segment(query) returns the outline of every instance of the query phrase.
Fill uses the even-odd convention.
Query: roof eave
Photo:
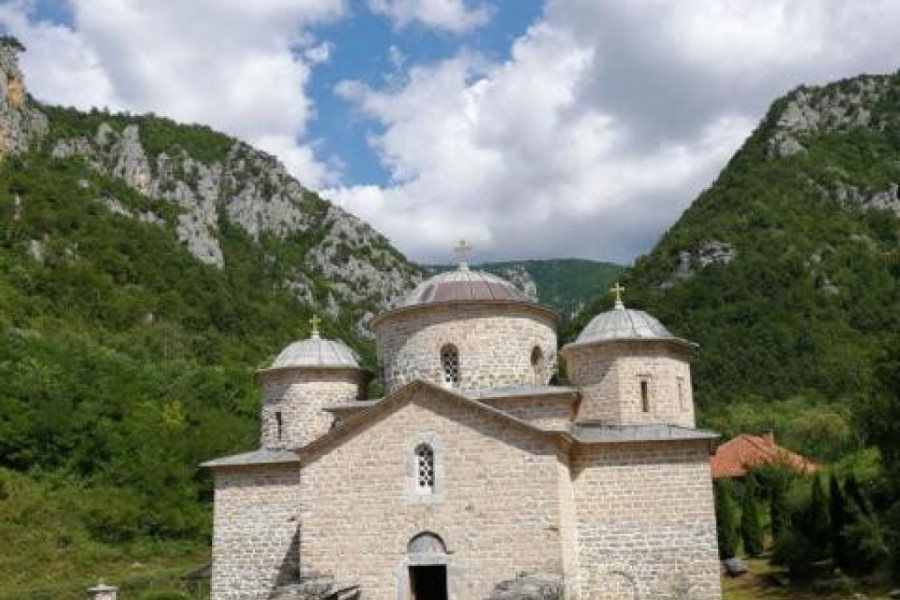
[[[365,378],[371,378],[372,374],[365,369],[359,366],[323,365],[318,366],[304,365],[295,365],[293,366],[271,367],[256,370],[254,374],[258,378],[262,376],[284,372],[305,370],[312,371],[322,370],[329,371],[348,371],[361,373]]]
[[[560,321],[560,316],[558,312],[551,308],[538,303],[504,299],[459,299],[436,302],[426,302],[392,308],[378,314],[369,321],[366,327],[374,332],[382,322],[399,314],[416,312],[432,308],[465,305],[511,306],[528,308],[544,314],[552,319],[556,327]]]
[[[620,337],[615,338],[591,340],[583,342],[571,342],[563,346],[560,350],[560,354],[564,355],[571,350],[577,348],[582,348],[608,344],[627,342],[644,342],[665,343],[670,344],[691,350],[699,348],[699,344],[687,340],[679,337],[664,338],[660,337],[651,338],[643,337]]]

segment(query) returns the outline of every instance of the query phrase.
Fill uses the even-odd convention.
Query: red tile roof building
[[[714,479],[725,478],[737,478],[745,476],[749,470],[756,466],[771,465],[780,465],[804,474],[814,473],[817,468],[813,462],[800,455],[775,444],[774,435],[770,432],[761,436],[746,434],[742,434],[720,445],[711,460],[712,475]]]

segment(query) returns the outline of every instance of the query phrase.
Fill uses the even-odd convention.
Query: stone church
[[[353,351],[340,341],[324,339],[314,328],[310,338],[292,343],[257,378],[263,390],[261,448],[249,453],[208,461],[215,480],[212,600],[262,600],[281,597],[360,597],[365,600],[471,600],[552,597],[586,600],[721,599],[713,497],[709,463],[714,434],[695,428],[689,355],[693,344],[677,337],[646,312],[625,308],[617,284],[615,308],[596,316],[572,343],[557,351],[557,315],[497,276],[469,269],[463,259],[458,268],[426,280],[395,307],[373,318],[384,398],[365,400],[367,377]],[[568,384],[555,384],[558,359],[564,360]]]

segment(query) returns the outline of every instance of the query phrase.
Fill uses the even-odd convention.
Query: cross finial
[[[454,252],[457,254],[459,261],[458,266],[459,270],[465,271],[468,270],[468,262],[469,254],[473,248],[463,240],[461,239],[454,248]]]
[[[620,285],[618,279],[610,290],[611,293],[615,294],[615,308],[619,309],[623,309],[624,305],[622,301],[622,294],[625,290],[625,287]]]
[[[321,321],[321,320],[318,316],[314,314],[309,320],[309,322],[312,328],[311,335],[312,338],[319,338],[319,332],[318,327]]]

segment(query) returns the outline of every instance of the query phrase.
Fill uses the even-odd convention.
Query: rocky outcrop
[[[532,276],[524,266],[514,266],[500,270],[497,274],[511,283],[528,297],[531,302],[538,302],[538,293],[536,283]]]
[[[92,138],[61,139],[54,143],[51,154],[58,158],[82,157],[97,170],[107,175],[120,178],[139,193],[176,204],[182,211],[177,218],[176,229],[179,238],[200,261],[222,268],[225,260],[219,241],[220,217],[238,226],[256,241],[266,234],[286,240],[297,234],[314,234],[322,240],[310,248],[304,267],[328,280],[334,292],[325,302],[325,310],[336,317],[342,303],[371,301],[379,308],[385,308],[420,280],[420,272],[395,251],[382,236],[356,217],[320,199],[296,181],[276,159],[236,140],[222,162],[204,163],[177,147],[149,158],[142,144],[139,124],[129,124],[119,131],[104,122]],[[303,300],[312,300],[311,282],[299,271],[284,284]]]
[[[897,183],[893,183],[882,189],[871,189],[861,188],[838,181],[831,193],[832,197],[843,204],[863,209],[891,210],[900,217],[900,195],[898,191],[900,187]]]
[[[159,226],[173,226],[179,240],[200,261],[221,269],[227,260],[222,247],[223,222],[239,227],[253,240],[271,248],[270,239],[285,245],[297,244],[307,249],[303,260],[285,268],[286,274],[281,284],[303,302],[320,305],[323,310],[336,319],[349,303],[358,307],[358,314],[386,308],[421,280],[421,270],[393,249],[387,240],[362,221],[319,198],[289,174],[274,157],[235,139],[227,150],[227,138],[210,131],[226,144],[219,159],[200,160],[175,142],[162,149],[149,150],[141,127],[154,117],[115,117],[100,122],[94,130],[75,137],[52,137],[48,144],[51,155],[56,159],[80,158],[101,175],[123,180],[133,190],[153,200],[162,201],[177,208],[175,216],[135,209],[118,199],[105,196],[96,200],[116,215]],[[48,120],[27,97],[16,57],[22,48],[13,38],[0,38],[0,156],[24,150],[30,141],[49,132]]]
[[[768,141],[767,149],[770,156],[779,157],[788,156],[807,151],[801,142],[804,134],[844,130],[856,127],[875,126],[870,107],[878,101],[889,88],[889,81],[883,76],[863,76],[850,81],[821,88],[811,89],[802,88],[789,95],[787,102],[776,123],[775,131]]]
[[[16,39],[10,36],[0,36],[0,161],[6,156],[24,151],[32,140],[46,134],[48,127],[46,116],[37,109],[27,96],[24,79],[18,65],[18,54],[25,49]]]
[[[717,265],[729,265],[737,256],[737,250],[729,243],[715,240],[711,240],[701,244],[694,250],[686,250],[678,252],[678,262],[671,279],[660,285],[664,290],[673,286],[676,282],[691,279],[697,272],[709,267]]]

